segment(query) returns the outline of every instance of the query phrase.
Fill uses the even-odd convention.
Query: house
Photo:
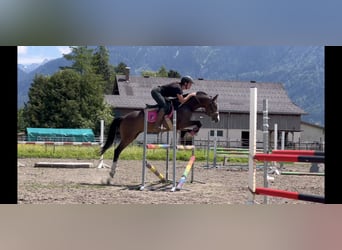
[[[218,140],[223,146],[234,147],[248,147],[249,134],[250,87],[256,87],[258,96],[257,103],[258,118],[257,119],[257,141],[262,142],[263,138],[263,106],[264,100],[267,100],[268,108],[268,118],[270,135],[268,143],[272,143],[275,124],[277,124],[277,128],[278,134],[284,130],[286,141],[292,142],[296,137],[296,133],[301,133],[301,117],[305,112],[291,101],[281,83],[269,83],[250,81],[251,82],[230,81],[216,80],[194,79],[194,83],[190,91],[203,91],[212,96],[219,94],[218,98],[218,102],[220,114],[220,123],[214,123],[200,110],[194,113],[192,119],[201,121],[202,127],[196,137],[196,141],[206,141],[214,139],[215,131],[217,131]],[[152,98],[150,93],[152,88],[161,85],[180,80],[179,79],[158,77],[131,76],[128,69],[125,75],[117,75],[115,81],[113,95],[105,95],[105,101],[113,107],[115,116],[119,116],[131,111],[142,109],[148,104],[156,104]],[[141,140],[142,136],[136,139]]]
[[[322,151],[324,151],[325,139],[325,130],[323,126],[302,121],[301,124],[301,131],[300,135],[296,135],[299,137],[296,137],[294,141],[295,141],[302,145],[301,148],[316,149]]]

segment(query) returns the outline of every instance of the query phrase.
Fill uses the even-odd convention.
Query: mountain
[[[282,83],[292,101],[308,113],[301,118],[305,121],[324,126],[324,46],[318,46],[108,46],[111,64],[116,65],[123,62],[130,67],[132,75],[140,75],[143,70],[158,71],[162,65],[168,70],[178,71],[182,75],[190,75],[194,78],[201,78],[213,80],[226,80],[268,82],[278,82]],[[35,74],[53,74],[62,66],[71,65],[70,61],[61,58],[48,62],[29,73],[18,72],[18,108],[22,107],[28,99],[27,95],[29,87]]]
[[[34,70],[41,66],[42,65],[46,64],[49,60],[48,59],[44,59],[46,60],[42,60],[44,61],[40,63],[24,64],[26,65],[20,64],[18,64],[18,68],[19,68],[23,71],[27,73],[29,73]]]
[[[59,67],[62,66],[70,66],[71,64],[72,63],[64,58],[60,58],[52,60],[51,60],[46,63],[41,65],[37,68],[36,69],[29,72],[24,71],[18,64],[18,97],[17,102],[18,108],[21,108],[25,105],[23,104],[28,102],[28,92],[34,78],[36,74],[48,75],[52,75],[60,69]]]
[[[27,73],[28,73],[34,70],[40,66],[42,64],[34,63],[32,64],[27,65],[19,64],[18,63],[18,68],[19,68],[23,71]]]

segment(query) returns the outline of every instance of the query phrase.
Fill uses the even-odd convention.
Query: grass
[[[100,147],[98,146],[59,145],[42,145],[22,144],[18,144],[17,151],[17,158],[44,158],[67,159],[100,159],[99,151]],[[121,152],[120,159],[123,160],[141,160],[143,155],[143,146],[130,145]],[[150,149],[146,151],[146,156],[148,160],[166,160],[166,149]],[[176,153],[177,160],[184,161],[188,161],[192,154],[191,150],[177,150],[177,155]],[[207,150],[201,149],[195,149],[196,162],[207,162]],[[103,155],[103,159],[113,159],[114,151],[113,146]],[[232,158],[230,162],[247,162],[249,159],[239,158]],[[209,155],[209,162],[213,162],[214,152],[210,150]],[[217,156],[217,162],[223,161],[223,157]],[[171,161],[173,156],[172,148],[169,155]]]

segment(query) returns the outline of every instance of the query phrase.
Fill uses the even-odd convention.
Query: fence
[[[324,151],[325,147],[324,142],[311,141],[299,142],[289,142],[285,145],[284,149],[302,150],[313,150]],[[248,150],[249,146],[240,146],[244,143],[239,140],[230,140],[232,141],[224,140],[217,140],[217,147],[240,148]],[[161,136],[156,134],[152,134],[147,137],[147,143],[157,144],[161,144],[166,143],[166,136]],[[38,141],[64,142],[70,142],[74,141],[70,138],[56,137],[39,137]],[[208,146],[208,139],[196,139],[196,136],[194,139],[194,144],[198,150],[199,149],[207,150]],[[21,142],[28,141],[27,136],[22,134],[18,134],[17,138],[18,142],[23,141]],[[256,149],[263,149],[263,141],[256,141]],[[143,145],[143,140],[138,139],[133,142],[133,144],[138,145]],[[93,143],[100,143],[101,141],[100,136],[95,136]],[[209,147],[214,147],[214,140],[209,140]],[[121,139],[117,137],[114,142],[115,144]]]

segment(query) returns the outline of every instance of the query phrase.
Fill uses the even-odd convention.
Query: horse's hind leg
[[[113,178],[115,174],[118,163],[118,159],[120,155],[124,148],[125,148],[131,143],[129,142],[124,142],[122,140],[116,148],[114,152],[114,156],[113,161],[111,168],[111,170],[109,174],[111,178]]]
[[[113,163],[111,168],[110,175],[112,178],[114,177],[118,162],[120,154],[130,143],[134,141],[139,134],[143,131],[143,127],[142,125],[142,129],[138,126],[141,126],[143,120],[143,116],[142,115],[142,119],[138,117],[138,119],[132,118],[123,120],[121,124],[120,125],[120,136],[121,140],[119,144],[114,151]]]
[[[109,174],[111,178],[115,178],[114,177],[116,170],[117,166],[117,162],[113,162],[111,168],[111,170]]]
[[[122,142],[120,142],[120,143],[116,148],[114,151],[114,156],[112,164],[110,173],[109,174],[111,178],[115,178],[114,177],[116,171],[118,158],[124,147]]]

